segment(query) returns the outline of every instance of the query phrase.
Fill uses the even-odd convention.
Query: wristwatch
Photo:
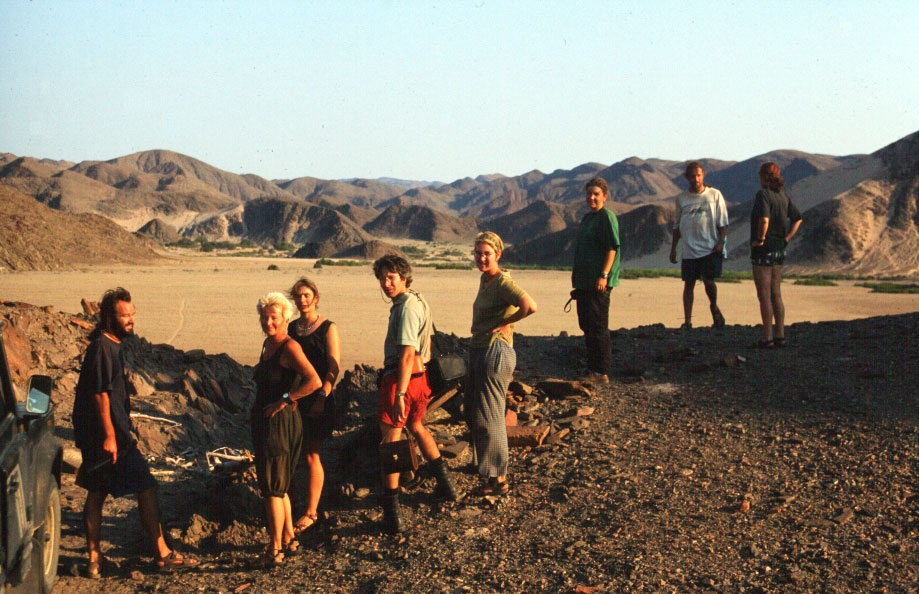
[[[405,396],[408,394],[404,391],[401,391],[396,393],[396,397]]]
[[[609,273],[602,273],[600,276],[600,278],[607,279],[609,277]]]

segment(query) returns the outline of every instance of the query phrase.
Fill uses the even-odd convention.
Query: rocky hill
[[[0,185],[0,269],[13,270],[49,270],[70,269],[83,265],[107,263],[149,264],[163,260],[153,249],[154,243],[129,232],[103,216],[88,213],[76,214],[57,211],[6,185]]]
[[[176,229],[172,226],[158,218],[154,218],[140,228],[137,233],[147,236],[164,244],[172,243],[178,241],[180,237]]]
[[[644,257],[658,254],[665,248],[669,250],[674,216],[674,208],[662,205],[651,204],[637,207],[617,215],[620,233],[621,257],[623,262],[639,260]],[[570,266],[573,261],[577,224],[559,231],[520,242],[505,251],[504,257],[507,262],[530,265],[536,264],[556,266]],[[652,264],[648,267],[659,267],[661,264]]]
[[[822,171],[834,169],[859,158],[858,155],[842,157],[806,153],[792,150],[778,150],[759,155],[706,173],[705,182],[721,191],[728,203],[739,204],[752,201],[761,187],[759,182],[758,173],[761,164],[770,161],[774,162],[782,169],[782,175],[788,186]],[[689,186],[680,172],[680,176],[674,180],[676,184],[681,190]]]
[[[271,182],[257,176],[230,174],[191,157],[157,149],[106,161],[63,162],[0,154],[0,183],[17,189],[60,211],[100,213],[133,231],[156,219],[175,228],[181,236],[223,240],[287,241],[306,248],[303,253],[333,255],[384,237],[467,242],[479,228],[491,228],[505,236],[509,244],[535,239],[522,258],[530,263],[565,265],[566,232],[583,212],[583,183],[597,175],[609,181],[612,196],[607,206],[622,216],[635,207],[650,204],[658,206],[623,219],[622,232],[637,249],[622,251],[625,258],[641,266],[657,265],[663,247],[654,253],[651,245],[661,243],[661,225],[674,195],[687,186],[682,176],[685,161],[631,158],[613,164],[589,163],[548,174],[535,170],[516,176],[490,174],[431,185],[361,179],[329,180],[307,177]],[[808,271],[847,271],[862,274],[917,274],[914,254],[915,230],[909,224],[915,193],[908,172],[918,149],[906,139],[874,154],[837,157],[790,150],[771,151],[737,163],[702,157],[707,182],[722,191],[731,205],[731,225],[728,240],[731,267],[747,267],[750,202],[758,188],[757,167],[768,159],[783,167],[788,193],[806,216],[801,235],[788,249],[794,264]]]
[[[428,207],[414,206],[393,206],[389,207],[375,219],[363,227],[367,232],[378,237],[406,238],[431,241],[468,242],[479,232],[476,220],[470,217],[460,218],[454,217]]]
[[[292,198],[264,198],[251,201],[244,206],[243,215],[244,232],[245,236],[255,241],[277,242],[281,241],[301,245],[313,244],[317,256],[327,256],[345,249],[371,241],[372,237],[359,227],[350,219],[337,211]]]
[[[483,229],[495,232],[508,244],[515,244],[525,240],[554,233],[563,230],[571,225],[576,225],[587,209],[586,205],[579,204],[563,205],[540,200],[529,205],[523,209],[508,215],[492,218],[480,224]]]
[[[876,173],[806,211],[800,239],[792,252],[801,267],[807,269],[858,274],[911,275],[919,275],[919,131],[873,153],[862,167],[882,166]]]

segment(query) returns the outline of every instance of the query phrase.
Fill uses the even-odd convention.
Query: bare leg
[[[307,471],[307,493],[306,502],[307,506],[305,515],[308,519],[317,517],[318,505],[324,483],[324,469],[321,462],[319,453],[322,441],[309,441],[306,443],[307,449],[306,457]]]
[[[282,541],[285,545],[296,537],[292,520],[291,500],[286,493],[281,499],[283,506],[283,526]]]
[[[771,303],[775,322],[774,327],[774,338],[784,338],[785,334],[784,329],[785,310],[781,292],[782,266],[777,265],[772,267],[771,282]]]
[[[771,266],[763,266],[753,265],[753,276],[760,308],[762,323],[762,340],[768,341],[773,339],[773,330],[772,326],[773,314],[772,276]]]
[[[703,277],[702,281],[712,309],[714,311],[717,307],[717,285],[713,279],[704,279]]]
[[[683,296],[684,320],[686,324],[691,324],[692,313],[694,297],[694,291],[695,281],[685,281],[684,284]]]
[[[83,519],[89,557],[89,563],[99,563],[102,557],[101,550],[101,524],[103,504],[107,496],[105,492],[96,492],[90,491],[87,494],[83,512]]]
[[[380,422],[380,427],[382,435],[382,443],[388,443],[397,441],[401,438],[402,428],[390,426],[384,423]],[[394,473],[390,474],[383,474],[382,478],[383,488],[392,490],[398,488],[399,484],[399,473]]]
[[[155,487],[152,487],[137,494],[138,509],[141,523],[152,545],[156,555],[161,559],[169,555],[172,551],[167,545],[163,536]]]
[[[267,526],[272,550],[282,550],[282,536],[285,526],[285,498],[279,497],[266,497],[263,499],[267,521]]]
[[[421,421],[415,421],[409,424],[409,428],[416,439],[423,455],[426,460],[432,461],[440,457],[440,453],[435,441]]]

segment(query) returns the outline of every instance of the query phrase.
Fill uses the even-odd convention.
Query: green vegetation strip
[[[345,260],[335,260],[324,258],[319,258],[314,264],[313,268],[320,268],[324,266],[364,266],[369,263],[365,261]]]
[[[822,277],[817,276],[813,277],[796,279],[793,284],[795,285],[810,286],[827,286],[834,287],[839,285],[835,281]]]
[[[871,289],[872,293],[885,293],[908,294],[919,294],[919,284],[903,284],[882,282],[878,283],[868,282],[861,283],[855,285]]]

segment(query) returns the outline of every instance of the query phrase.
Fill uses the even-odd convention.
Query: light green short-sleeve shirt
[[[494,340],[501,340],[513,347],[513,338],[508,339],[502,332],[493,333],[492,330],[501,324],[503,320],[512,315],[519,309],[517,305],[525,291],[519,287],[506,271],[502,271],[501,275],[489,283],[485,281],[484,274],[481,279],[479,291],[473,305],[472,338],[470,344],[471,348],[489,347]],[[512,333],[514,325],[510,326]]]
[[[428,309],[421,296],[413,291],[407,291],[394,299],[391,307],[387,333],[384,344],[384,368],[398,368],[401,346],[413,346],[417,352],[426,363],[430,358],[430,339],[432,326]]]

